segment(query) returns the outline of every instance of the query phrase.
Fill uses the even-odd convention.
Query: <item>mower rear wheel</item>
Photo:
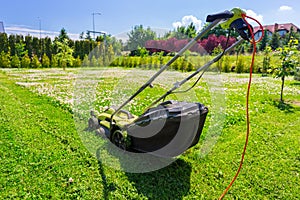
[[[121,149],[126,150],[126,142],[124,137],[121,131],[119,130],[118,130],[114,131],[114,132],[111,139],[112,143],[114,144]]]

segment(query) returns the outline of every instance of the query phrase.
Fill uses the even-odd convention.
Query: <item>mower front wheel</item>
[[[128,149],[127,148],[125,137],[123,136],[122,131],[118,130],[117,130],[115,131],[114,131],[112,136],[111,138],[111,142],[121,149],[124,150]]]
[[[105,127],[101,125],[100,125],[98,129],[97,128],[95,132],[97,136],[108,137],[109,139],[109,129],[108,129]]]

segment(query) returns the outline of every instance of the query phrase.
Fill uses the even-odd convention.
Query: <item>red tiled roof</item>
[[[265,31],[266,30],[267,30],[273,33],[277,30],[285,30],[290,31],[291,27],[295,28],[294,29],[294,31],[300,31],[300,29],[292,23],[278,24],[275,23],[274,25],[267,25],[263,26]],[[255,33],[260,30],[260,27],[256,26],[258,27],[254,27],[254,33]],[[277,25],[277,29],[276,27]]]

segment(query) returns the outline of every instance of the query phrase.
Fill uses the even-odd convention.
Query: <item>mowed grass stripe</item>
[[[8,79],[6,75],[0,73],[0,91],[1,95],[0,102],[0,167],[1,171],[0,182],[0,199],[11,198],[65,198],[84,197],[94,195],[100,198],[102,194],[101,176],[98,170],[98,162],[86,150],[82,145],[74,127],[74,122],[72,118],[72,114],[55,105],[46,97],[39,96],[30,92],[27,90],[16,85]],[[68,183],[71,177],[75,180],[72,184]]]

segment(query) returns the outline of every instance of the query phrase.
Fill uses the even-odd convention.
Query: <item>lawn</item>
[[[192,199],[217,199],[235,174],[240,160],[246,133],[245,110],[245,99],[248,74],[218,74],[208,73],[198,85],[189,93],[172,95],[168,99],[195,101],[205,104],[210,110],[199,144],[186,152],[170,165],[160,170],[144,173],[132,173],[120,170],[108,160],[97,160],[96,145],[102,145],[102,140],[93,133],[84,131],[90,109],[101,112],[106,106],[119,105],[156,71],[150,70],[133,70],[117,68],[89,69],[63,69],[1,69],[0,74],[0,156],[0,198],[35,199]],[[251,125],[250,141],[241,173],[225,199],[297,199],[299,195],[300,151],[300,83],[289,77],[284,90],[285,105],[278,102],[280,95],[280,80],[254,74],[250,103]],[[167,71],[154,84],[154,88],[149,88],[125,108],[136,114],[141,114],[148,104],[188,73]]]

